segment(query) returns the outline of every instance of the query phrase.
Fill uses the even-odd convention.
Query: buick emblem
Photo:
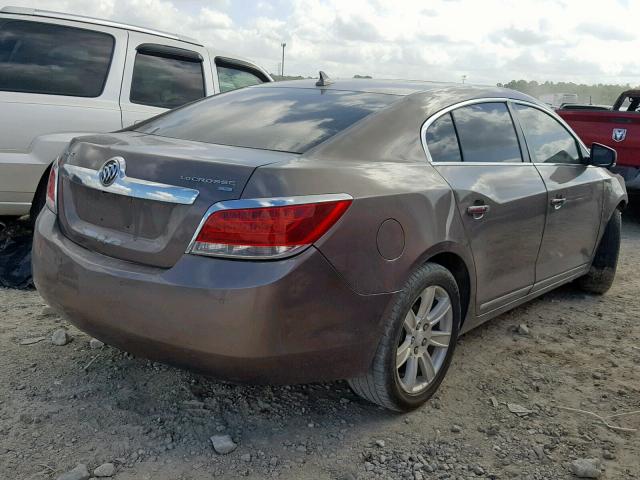
[[[622,142],[626,137],[627,130],[623,128],[614,128],[613,131],[612,135],[612,139],[616,142]]]
[[[124,174],[124,167],[125,165],[123,157],[113,157],[105,162],[99,170],[98,175],[100,182],[103,186],[107,187],[113,184],[118,177]]]

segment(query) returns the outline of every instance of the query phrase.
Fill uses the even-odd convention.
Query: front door
[[[426,130],[427,150],[434,166],[453,189],[474,257],[477,283],[476,308],[479,314],[487,313],[522,297],[528,293],[535,281],[535,266],[544,226],[547,197],[545,186],[538,172],[532,164],[523,160],[518,138],[506,102],[484,102],[461,107],[439,117]]]
[[[531,158],[543,179],[548,190],[547,203],[547,220],[536,269],[536,282],[550,283],[587,266],[591,260],[596,245],[602,210],[604,179],[602,170],[598,167],[588,166],[583,163],[583,150],[574,136],[557,120],[543,110],[528,105],[514,104],[515,109],[524,134]]]

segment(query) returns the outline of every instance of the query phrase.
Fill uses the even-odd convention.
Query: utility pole
[[[284,42],[281,43],[282,50],[282,54],[281,71],[281,76],[284,76],[284,60],[286,43]]]

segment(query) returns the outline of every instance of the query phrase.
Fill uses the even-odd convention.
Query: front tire
[[[385,408],[396,411],[409,411],[419,407],[435,393],[445,376],[452,359],[461,322],[460,296],[456,281],[448,270],[437,264],[427,263],[413,273],[395,300],[385,324],[385,329],[369,371],[366,375],[348,380],[349,384],[356,394]]]
[[[583,290],[589,293],[598,294],[604,294],[609,290],[614,280],[617,267],[621,237],[621,211],[616,209],[607,224],[602,238],[595,254],[592,264],[588,273],[578,279],[578,286]]]

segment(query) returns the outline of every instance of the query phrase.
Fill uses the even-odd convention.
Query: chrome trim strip
[[[492,165],[499,166],[503,166],[507,165],[512,166],[529,166],[532,164],[529,162],[432,162],[433,167],[446,166],[459,166],[463,165],[468,166],[482,166],[484,167]]]
[[[18,206],[23,207],[30,206],[33,204],[30,202],[16,202],[0,201],[0,206]]]
[[[64,164],[62,169],[67,175],[69,180],[86,187],[114,194],[147,200],[186,205],[190,205],[194,203],[200,192],[198,190],[177,186],[159,183],[128,177],[122,172],[120,176],[109,186],[102,185],[100,181],[98,171],[91,169],[74,165]]]
[[[185,253],[190,254],[198,236],[202,228],[210,216],[216,212],[223,210],[236,209],[245,209],[267,207],[273,207],[314,203],[321,203],[344,200],[353,200],[353,196],[343,193],[338,194],[328,194],[282,197],[260,198],[231,200],[218,202],[207,209],[186,249]],[[268,260],[286,258],[297,254],[308,248],[311,245],[304,245],[281,254],[267,257],[236,256],[220,254],[210,257],[217,258],[232,258],[240,260],[244,259],[249,260],[253,259]]]
[[[513,103],[520,104],[532,107],[551,115],[555,119],[565,127],[579,144],[585,148],[587,148],[584,144],[566,122],[551,110],[541,105],[528,101],[503,97],[488,97],[478,99],[468,100],[451,105],[431,115],[423,124],[420,131],[420,141],[427,157],[428,162],[434,166],[443,165],[507,165],[531,165],[535,162],[507,162],[503,163],[497,162],[433,162],[432,158],[429,152],[426,140],[426,131],[432,123],[442,116],[458,108],[470,105],[485,103],[493,103],[497,102],[504,103]]]

